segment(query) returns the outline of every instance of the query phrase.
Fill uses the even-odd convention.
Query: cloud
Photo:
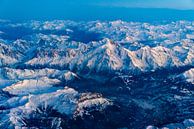
[[[100,6],[104,6],[121,7],[127,7],[131,8],[135,7],[144,8],[167,8],[172,9],[189,10],[194,10],[194,0],[119,0],[121,1],[111,0],[113,1],[108,1],[96,3],[97,4]]]

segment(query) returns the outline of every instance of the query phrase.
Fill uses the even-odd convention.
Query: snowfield
[[[105,22],[101,21],[81,22],[56,20],[52,21],[30,21],[23,23],[17,23],[10,21],[0,22],[0,129],[24,128],[57,129],[116,129],[139,129],[143,128],[152,129],[162,128],[173,129],[177,128],[184,129],[194,128],[194,41],[194,22],[188,21],[184,21],[153,23],[146,23],[117,21]]]

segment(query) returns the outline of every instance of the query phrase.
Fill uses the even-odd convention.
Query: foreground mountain
[[[99,21],[87,22],[59,21],[32,21],[24,23],[16,23],[9,21],[0,22],[0,90],[0,128],[47,128],[88,129],[92,128],[99,129],[112,129],[127,128],[131,129],[165,127],[170,128],[193,128],[194,110],[193,104],[194,98],[194,90],[193,86],[194,74],[194,31],[193,22],[185,21],[180,21],[168,23],[141,23],[117,21],[109,22],[103,22]],[[181,123],[179,124],[170,124],[172,123]]]
[[[1,103],[1,109],[5,110],[1,114],[1,123],[0,127],[3,128],[14,128],[27,127],[34,128],[32,127],[39,128],[58,128],[63,127],[62,124],[67,124],[69,123],[64,123],[62,122],[69,121],[75,119],[80,116],[88,115],[88,114],[93,112],[94,111],[102,111],[107,108],[107,107],[113,105],[108,100],[104,98],[99,94],[89,94],[91,93],[80,94],[76,91],[74,89],[68,88],[66,87],[65,89],[50,93],[51,94],[44,93],[40,95],[34,95],[15,97],[8,98],[4,103]],[[65,125],[68,126],[75,126],[73,125]]]

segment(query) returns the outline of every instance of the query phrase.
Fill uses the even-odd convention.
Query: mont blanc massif
[[[62,20],[44,21],[35,21],[17,22],[2,20],[0,22],[0,129],[194,129],[194,22],[188,21],[164,22],[152,22],[154,23],[115,21],[95,21],[87,22]]]

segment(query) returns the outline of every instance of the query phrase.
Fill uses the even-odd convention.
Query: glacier
[[[24,128],[57,129],[89,129],[93,128],[98,129],[141,129],[164,128],[171,129],[178,128],[182,129],[189,128],[194,128],[194,59],[194,22],[190,21],[163,22],[159,23],[151,23],[116,21],[101,21],[79,22],[65,20],[43,21],[35,21],[17,22],[0,20],[0,129]]]

